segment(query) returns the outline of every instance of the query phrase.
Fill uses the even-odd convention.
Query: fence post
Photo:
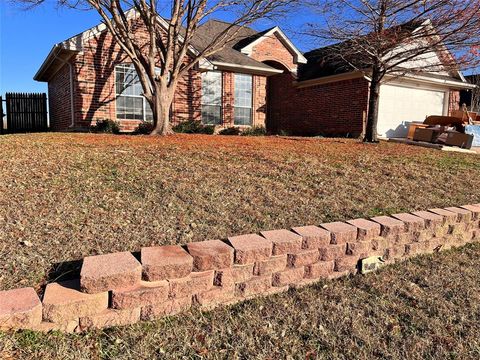
[[[3,111],[3,99],[1,95],[0,98],[0,131],[0,135],[4,134],[4,115],[5,115]]]

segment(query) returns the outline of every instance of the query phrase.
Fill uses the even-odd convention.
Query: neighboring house
[[[265,126],[271,113],[269,103],[277,90],[275,86],[278,82],[271,79],[288,75],[291,80],[295,78],[299,64],[306,63],[306,59],[278,27],[259,32],[247,27],[241,27],[235,40],[215,55],[203,60],[180,81],[171,109],[171,120],[173,124],[191,119],[222,127],[239,126]],[[86,130],[99,119],[110,119],[119,121],[122,131],[133,131],[140,122],[152,120],[150,107],[142,95],[142,89],[133,67],[102,24],[55,45],[34,77],[38,81],[48,82],[51,128],[56,131]],[[200,27],[193,48],[201,49],[205,39],[212,38],[229,24],[212,19]],[[137,30],[136,36],[144,35],[141,30]]]
[[[278,91],[276,101],[283,102],[285,107],[282,113],[277,114],[275,128],[292,134],[301,135],[359,136],[363,131],[368,108],[369,96],[369,87],[368,70],[362,67],[360,56],[347,63],[337,55],[347,43],[342,43],[311,51],[305,54],[309,63],[299,66],[298,79],[293,90],[289,88],[284,91]],[[428,115],[447,115],[453,110],[459,108],[460,90],[472,88],[460,71],[448,72],[443,61],[450,55],[446,49],[444,54],[429,53],[404,64],[405,75],[394,77],[387,77],[388,82],[381,86],[377,133],[382,137],[406,137],[410,122],[423,122]],[[419,68],[426,62],[430,72],[418,74],[409,73],[408,69]],[[410,25],[409,31],[415,31],[419,28]],[[405,46],[415,46],[413,41]]]

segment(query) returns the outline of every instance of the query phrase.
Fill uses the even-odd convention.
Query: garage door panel
[[[408,132],[408,127],[411,122],[423,122],[427,116],[434,115],[443,115],[445,100],[445,92],[392,85],[382,85],[380,92],[379,112],[378,123],[378,135],[386,137],[406,137]]]

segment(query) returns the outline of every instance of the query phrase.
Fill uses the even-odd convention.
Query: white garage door
[[[380,91],[379,114],[377,131],[379,136],[391,138],[394,137],[407,137],[409,123],[414,122],[423,122],[428,115],[444,115],[445,91],[438,91],[404,87],[393,85],[382,85]]]

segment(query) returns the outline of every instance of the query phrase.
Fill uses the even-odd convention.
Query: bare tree
[[[478,75],[473,75],[471,78],[471,82],[476,85],[477,85],[477,88],[472,90],[471,108],[471,112],[472,111],[479,113],[480,113],[480,74]]]
[[[362,71],[370,81],[369,105],[364,138],[365,142],[377,142],[377,126],[380,91],[381,84],[389,79],[401,76],[408,73],[449,72],[473,67],[480,62],[480,58],[476,52],[480,43],[480,1],[475,0],[309,0],[310,5],[323,16],[320,23],[309,23],[303,33],[314,37],[325,45],[330,44],[328,55],[338,66],[350,70]]]
[[[241,26],[249,25],[258,20],[280,14],[289,1],[284,0],[108,0],[55,0],[58,5],[81,9],[92,9],[98,12],[106,28],[134,66],[143,89],[143,95],[151,107],[153,113],[154,127],[152,134],[159,134],[163,135],[171,133],[169,113],[178,82],[184,76],[198,63],[219,51],[237,35]],[[192,47],[199,27],[205,20],[217,13],[227,12],[235,17],[231,24],[211,39],[202,39],[201,49]],[[148,41],[132,36],[140,25],[148,34]],[[39,5],[47,0],[14,0],[14,2],[25,4],[29,7]],[[162,17],[163,12],[169,20]]]

